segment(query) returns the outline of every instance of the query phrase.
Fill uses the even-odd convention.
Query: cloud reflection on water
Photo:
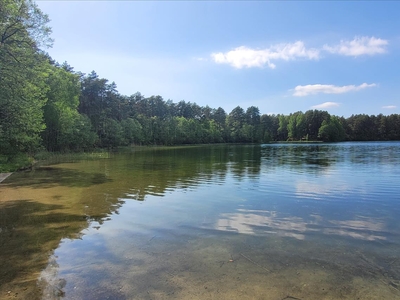
[[[310,232],[318,233],[324,235],[335,235],[370,241],[386,240],[384,223],[376,219],[359,217],[355,220],[325,220],[321,216],[313,214],[309,215],[309,219],[302,218],[297,216],[287,216],[276,211],[254,210],[238,209],[236,213],[223,213],[217,221],[215,227],[216,230],[235,232],[243,234],[258,235],[265,235],[274,234],[284,237],[291,237],[303,241]]]
[[[327,197],[332,196],[337,198],[339,195],[343,196],[343,194],[349,192],[354,191],[354,187],[346,183],[342,182],[338,182],[338,180],[332,180],[322,183],[320,178],[319,182],[305,181],[301,181],[296,183],[295,188],[295,196],[299,198],[305,198],[319,200],[325,199]],[[330,178],[325,178],[328,180]]]

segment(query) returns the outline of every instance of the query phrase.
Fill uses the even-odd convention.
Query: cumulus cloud
[[[301,97],[311,95],[323,93],[326,94],[340,94],[349,92],[353,91],[357,91],[370,87],[374,87],[377,85],[374,83],[370,84],[364,83],[358,86],[352,85],[343,86],[327,85],[320,84],[308,85],[301,86],[301,85],[295,87],[294,91],[293,96],[296,96]]]
[[[305,59],[314,60],[319,59],[321,52],[325,51],[330,53],[349,56],[373,55],[387,53],[388,40],[374,37],[364,36],[357,36],[352,40],[341,40],[339,44],[335,45],[327,45],[317,48],[307,48],[302,40],[294,43],[285,43],[274,45],[268,48],[262,49],[255,49],[244,46],[239,47],[227,52],[216,52],[211,54],[211,58],[217,63],[224,64],[228,64],[238,69],[256,67],[260,68],[266,66],[272,69],[276,67],[275,62],[279,60],[289,61],[301,58]]]
[[[243,46],[234,49],[225,53],[221,52],[211,54],[211,56],[216,63],[227,64],[239,69],[246,67],[248,68],[253,67],[262,67],[266,65],[273,70],[276,66],[272,61],[282,60],[287,61],[299,58],[312,59],[319,59],[319,50],[315,49],[307,49],[302,41],[298,41],[291,44],[278,44],[265,49],[253,49]]]
[[[353,40],[349,41],[342,40],[339,45],[332,46],[324,45],[323,49],[331,53],[349,56],[372,55],[386,53],[386,46],[388,45],[388,41],[383,39],[373,37],[369,37],[363,36],[365,37],[355,37]]]
[[[387,106],[382,106],[382,108],[387,109],[394,109],[397,107],[394,105],[389,105]]]
[[[326,102],[324,103],[312,106],[311,108],[314,109],[323,109],[335,107],[338,107],[340,104],[336,102]]]

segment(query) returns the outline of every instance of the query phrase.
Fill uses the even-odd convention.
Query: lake
[[[98,158],[78,161],[61,161],[41,166],[30,172],[14,173],[0,184],[0,298],[61,299],[299,299],[400,299],[400,142],[371,143],[230,145],[159,148],[142,148],[125,153],[110,153]]]

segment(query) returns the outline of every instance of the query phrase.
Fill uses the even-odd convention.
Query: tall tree
[[[330,117],[329,113],[327,111],[315,110],[309,110],[305,112],[304,117],[305,134],[308,135],[308,140],[317,140],[318,138],[318,133],[323,121],[325,120],[328,121]]]
[[[345,137],[345,132],[343,126],[340,121],[338,117],[334,116],[331,116],[329,120],[324,120],[319,130],[319,139],[320,137],[323,141],[332,142],[336,142],[343,141]]]
[[[262,142],[269,142],[277,139],[277,133],[279,125],[279,120],[277,116],[273,115],[269,115],[263,114],[260,119],[261,129]]]
[[[239,106],[237,106],[230,112],[226,120],[228,129],[229,130],[230,138],[232,142],[241,142],[243,139],[243,133],[242,129],[246,119],[245,113],[243,109]]]
[[[287,127],[288,134],[288,138],[292,140],[299,140],[305,136],[305,129],[306,129],[305,125],[305,121],[304,114],[300,111],[299,111],[290,115]]]
[[[246,125],[247,123],[246,130],[246,134],[245,134],[247,141],[252,142],[259,142],[262,140],[260,122],[260,113],[258,107],[252,106],[248,108],[247,108],[245,116],[246,118]]]
[[[284,141],[287,140],[288,136],[288,125],[290,116],[280,115],[278,115],[279,125],[277,132],[278,134],[278,140]]]
[[[38,47],[51,46],[52,41],[50,37],[51,30],[48,25],[49,19],[31,0],[1,0],[0,5],[0,123],[0,152],[10,155],[16,152],[34,151],[40,142],[40,133],[44,128],[42,107],[46,102],[46,92],[48,88],[45,83],[47,66],[47,60]]]
[[[62,66],[54,65],[49,65],[48,72],[49,75],[46,81],[49,88],[47,92],[47,101],[43,109],[44,111],[44,119],[46,127],[42,134],[44,145],[48,150],[53,151],[67,150],[70,140],[74,138],[73,133],[70,129],[76,124],[78,117],[77,107],[78,109],[80,90],[80,80],[79,75],[73,73],[73,69],[68,64],[64,63]]]

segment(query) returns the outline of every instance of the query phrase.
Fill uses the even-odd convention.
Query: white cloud
[[[343,40],[337,45],[332,46],[326,45],[319,49],[313,48],[306,48],[303,41],[298,41],[294,43],[278,44],[265,49],[254,49],[244,46],[239,47],[227,52],[218,52],[210,54],[212,58],[216,63],[227,64],[239,69],[243,68],[260,67],[267,66],[273,70],[276,66],[274,61],[281,60],[288,61],[300,58],[311,59],[319,59],[320,52],[324,50],[331,53],[349,56],[372,55],[386,53],[386,47],[389,43],[388,40],[373,37],[363,36],[361,37],[356,37],[352,40]]]
[[[314,109],[324,109],[328,108],[337,107],[339,106],[339,103],[335,102],[327,102],[317,105],[315,105],[310,108]]]
[[[370,84],[364,83],[358,86],[353,85],[341,86],[328,85],[318,84],[301,86],[301,85],[295,87],[294,91],[293,96],[297,96],[300,97],[305,96],[322,93],[327,94],[338,94],[345,93],[353,91],[357,91],[370,87],[374,87],[377,85],[374,83]]]
[[[225,63],[239,69],[246,67],[248,68],[253,67],[262,67],[266,65],[273,70],[277,66],[271,61],[282,60],[288,61],[298,58],[315,59],[319,59],[319,50],[315,49],[306,49],[302,41],[298,41],[291,44],[280,44],[272,46],[269,48],[259,50],[250,48],[243,46],[236,48],[235,49],[225,53],[221,52],[211,54],[211,56],[216,63]]]
[[[349,56],[372,55],[385,53],[387,44],[388,46],[388,41],[383,39],[373,37],[369,37],[363,36],[365,37],[356,37],[350,41],[346,41],[342,40],[339,45],[332,46],[324,45],[323,49],[331,53]]]
[[[387,109],[394,109],[397,107],[393,105],[389,105],[387,106],[382,106],[382,108]]]

